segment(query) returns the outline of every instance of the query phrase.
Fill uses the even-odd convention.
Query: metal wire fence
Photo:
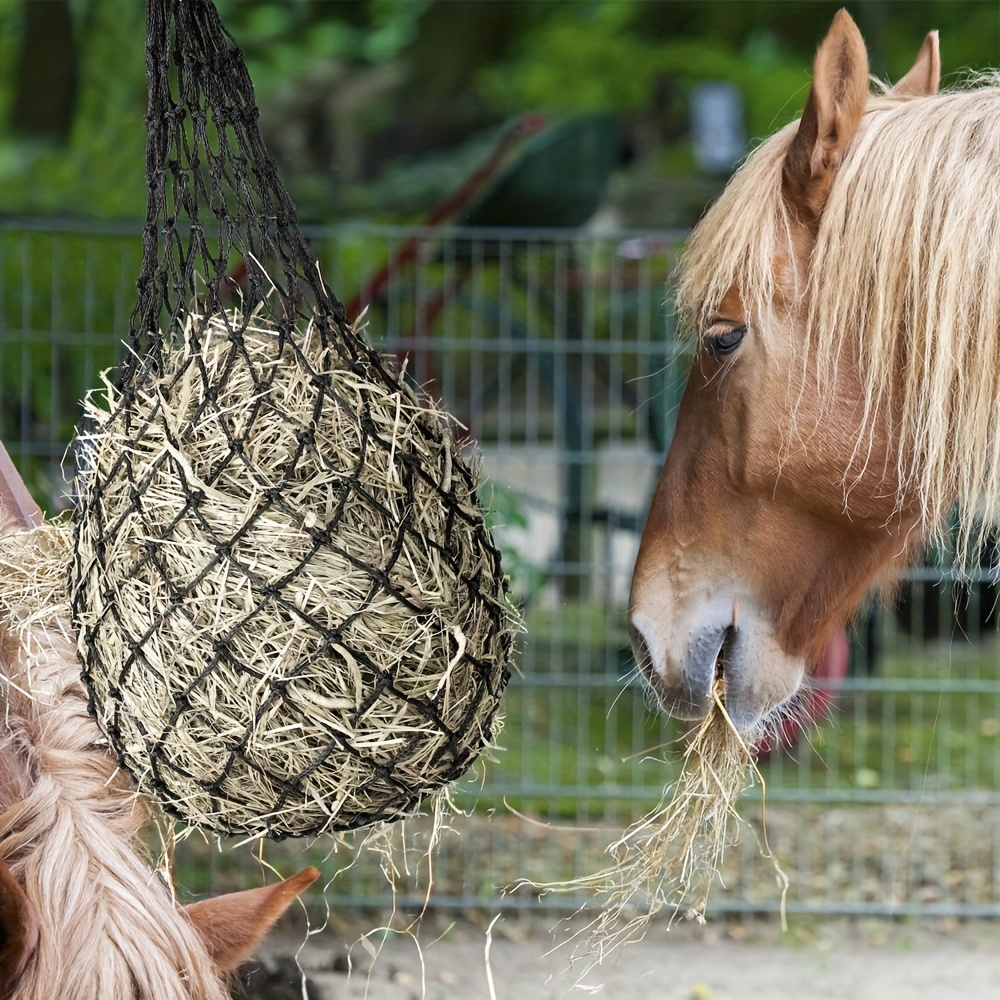
[[[436,854],[433,898],[439,906],[577,907],[579,896],[502,891],[524,878],[547,882],[569,879],[601,868],[605,846],[655,802],[677,766],[661,759],[681,733],[652,710],[632,670],[625,625],[628,578],[655,478],[668,443],[686,365],[666,301],[670,271],[681,234],[344,227],[308,231],[329,283],[346,301],[386,265],[384,287],[364,316],[369,339],[401,357],[415,381],[428,385],[480,444],[485,476],[484,494],[526,624],[496,761],[461,786],[455,801],[470,814],[455,817]],[[812,733],[762,762],[766,796],[756,787],[742,803],[748,832],[729,854],[716,910],[775,911],[781,904],[772,866],[759,855],[763,835],[791,880],[788,909],[829,913],[1000,914],[1000,675],[993,551],[987,546],[981,571],[958,579],[946,551],[928,553],[927,564],[909,572],[892,605],[865,613],[856,631],[849,676],[837,685],[833,712]],[[69,503],[61,466],[83,396],[121,356],[140,255],[138,226],[9,219],[0,221],[0,434],[36,495],[52,512]],[[419,903],[426,860],[396,873],[391,887],[377,858],[349,838],[341,842],[277,845],[264,852],[276,864],[307,857],[338,875],[327,901],[348,906]],[[246,852],[207,850],[194,837],[180,855],[181,881],[197,889],[247,881]],[[428,836],[429,823],[409,823],[415,842]]]

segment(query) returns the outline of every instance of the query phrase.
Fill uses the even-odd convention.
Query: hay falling
[[[679,915],[703,923],[708,900],[727,847],[737,843],[741,821],[735,804],[754,776],[763,784],[751,750],[732,723],[724,705],[724,682],[720,679],[713,690],[713,708],[689,738],[678,780],[666,789],[659,805],[627,829],[607,850],[614,862],[599,872],[563,883],[534,886],[547,891],[588,891],[601,911],[579,933],[574,959],[585,959],[587,970],[600,963],[622,945],[642,939],[652,918],[666,909],[671,923]],[[775,871],[783,892],[788,882],[775,861]],[[774,861],[764,843],[764,853]]]
[[[163,354],[164,369],[135,381],[127,399],[106,383],[103,402],[91,398],[86,414],[96,429],[81,437],[83,502],[71,586],[82,657],[97,720],[142,788],[183,819],[220,832],[279,837],[349,829],[412,812],[424,796],[459,777],[492,739],[512,646],[511,622],[499,560],[475,498],[475,479],[454,442],[449,420],[364,360],[344,361],[334,347],[324,347],[315,325],[282,336],[262,317],[188,316],[182,342]]]

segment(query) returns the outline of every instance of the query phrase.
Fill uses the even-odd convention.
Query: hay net
[[[326,286],[258,131],[256,103],[241,53],[208,0],[147,0],[147,217],[127,357],[119,372],[91,397],[77,443],[79,502],[69,589],[92,710],[123,764],[171,813],[220,833],[280,837],[350,829],[412,812],[424,795],[458,778],[493,738],[514,635],[500,561],[477,501],[475,463],[456,442],[452,423],[351,331],[340,303]]]

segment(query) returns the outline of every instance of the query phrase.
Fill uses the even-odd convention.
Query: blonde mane
[[[898,467],[899,496],[918,503],[926,530],[939,530],[956,498],[964,513],[960,550],[968,553],[1000,512],[1000,78],[980,78],[974,87],[921,97],[871,96],[863,119],[838,172],[820,222],[806,280],[792,291],[808,316],[803,355],[824,380],[844,358],[856,359],[865,389],[866,417],[856,448],[863,455],[875,420],[893,420],[905,441]],[[752,320],[765,340],[780,291],[775,267],[792,254],[792,222],[782,196],[782,163],[798,125],[793,122],[754,151],[694,232],[684,259],[677,304],[682,319],[699,330],[734,283]]]
[[[0,633],[0,698],[5,724],[0,731],[0,856],[30,898],[41,926],[37,948],[9,1000],[223,1000],[228,995],[194,926],[174,903],[169,888],[149,866],[140,837],[148,812],[128,782],[119,774],[95,723],[89,715],[75,651],[64,617],[39,615],[20,620],[9,614]],[[0,568],[8,594],[21,582],[27,604],[38,601],[37,546],[44,543],[44,531],[11,533],[0,540]]]

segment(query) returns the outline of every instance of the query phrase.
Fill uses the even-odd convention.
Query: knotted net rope
[[[259,133],[257,104],[241,53],[209,0],[147,0],[147,217],[126,361],[90,399],[77,443],[80,497],[70,578],[71,603],[93,712],[124,766],[169,812],[221,833],[280,837],[349,829],[406,815],[424,796],[458,778],[493,739],[512,648],[511,616],[499,557],[477,500],[475,463],[457,443],[452,423],[349,328],[342,306],[325,283]],[[246,278],[228,277],[242,260]]]

